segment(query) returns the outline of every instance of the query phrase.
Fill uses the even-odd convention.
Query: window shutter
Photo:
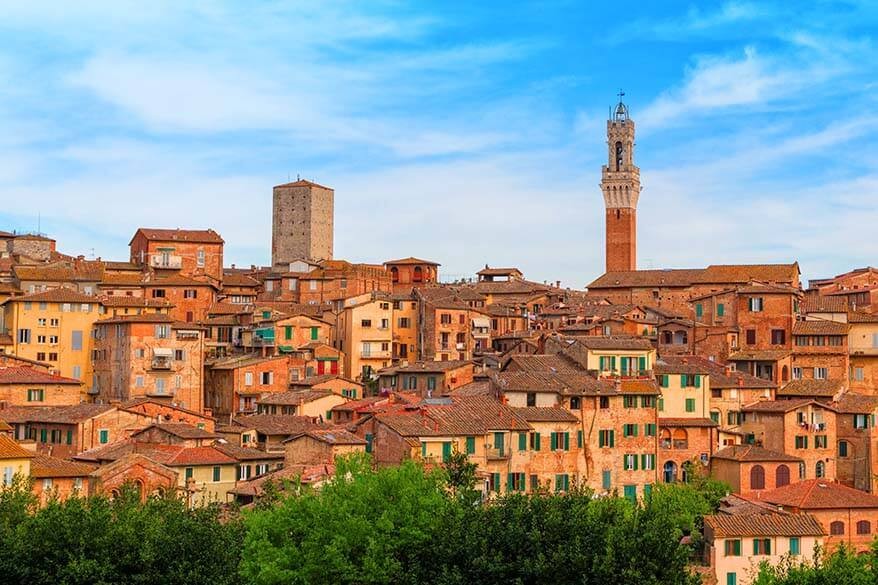
[[[609,445],[610,447],[614,447],[614,430],[610,430],[609,433]]]
[[[570,445],[570,433],[568,432],[564,432],[564,445],[563,447],[565,451],[569,451]]]
[[[688,384],[688,378],[687,374],[682,374],[680,380],[681,378],[681,387],[686,387]]]
[[[583,446],[583,431],[578,429],[577,434],[577,448],[582,448]]]
[[[647,470],[646,469],[648,468],[646,459],[647,455],[642,453],[641,458],[641,469]]]
[[[639,360],[639,368],[640,372],[644,372],[647,368],[646,363],[646,357],[640,357]]]
[[[527,434],[525,433],[519,433],[519,437],[518,446],[519,451],[526,451],[527,449]]]
[[[667,388],[669,384],[669,378],[667,374],[663,374],[660,378],[660,383],[661,387]]]
[[[701,386],[701,376],[696,374],[694,377],[695,386],[696,388],[700,388]]]
[[[510,491],[514,491],[514,478],[515,474],[511,472],[510,471],[507,475],[507,491],[512,492]]]
[[[696,316],[697,317],[702,317],[703,313],[703,307],[702,303],[697,303],[695,307],[696,311],[695,310]]]
[[[466,439],[466,454],[475,454],[475,437],[469,436]]]
[[[493,480],[494,491],[500,492],[500,473],[494,473],[492,474]]]
[[[717,306],[717,316],[722,317],[724,316],[724,304],[720,302]]]
[[[633,436],[636,437],[638,436],[639,430],[639,425],[635,425],[637,424],[633,425]]]
[[[611,356],[610,359],[610,369],[614,371],[616,370],[616,356]]]
[[[535,450],[540,452],[541,448],[541,436],[538,432],[535,435]]]
[[[606,363],[605,365],[606,360],[605,356],[600,356],[599,359],[599,370],[601,371],[605,371],[606,367]]]
[[[553,451],[557,450],[558,447],[557,434],[558,433],[552,432],[550,436],[550,450]]]

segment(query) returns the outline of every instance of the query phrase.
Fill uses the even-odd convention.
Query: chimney
[[[560,288],[561,286],[561,282],[560,280],[556,280],[556,288]]]

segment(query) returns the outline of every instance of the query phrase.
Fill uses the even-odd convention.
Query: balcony
[[[153,387],[146,390],[145,395],[149,397],[162,398],[174,398],[174,393],[166,389],[160,389]]]
[[[361,353],[361,359],[392,359],[392,354],[390,350],[378,350],[376,351],[371,351],[367,353]]]
[[[500,448],[490,447],[486,447],[486,456],[487,460],[509,460],[511,453],[511,449]]]
[[[171,357],[167,356],[154,356],[151,361],[150,369],[155,370],[163,370],[167,371],[172,369],[172,361]]]
[[[154,254],[150,256],[149,264],[152,268],[165,269],[178,269],[182,268],[182,256],[163,254]]]

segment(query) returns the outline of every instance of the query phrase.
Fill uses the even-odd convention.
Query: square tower
[[[334,190],[330,188],[305,180],[299,180],[273,187],[272,266],[285,265],[296,260],[330,260],[333,256]]]
[[[639,169],[634,163],[634,122],[629,118],[627,106],[620,101],[607,125],[608,164],[603,166],[601,186],[605,202],[606,212],[606,272],[636,271],[636,209],[641,189]]]

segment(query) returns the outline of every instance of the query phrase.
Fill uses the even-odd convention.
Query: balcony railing
[[[179,269],[182,267],[182,257],[177,255],[153,254],[150,258],[150,266],[154,268]]]
[[[504,448],[486,447],[486,458],[489,460],[505,460],[510,458],[511,449]]]
[[[151,366],[150,366],[152,370],[170,370],[172,367],[172,361],[170,357],[160,356],[154,356],[151,361]]]

